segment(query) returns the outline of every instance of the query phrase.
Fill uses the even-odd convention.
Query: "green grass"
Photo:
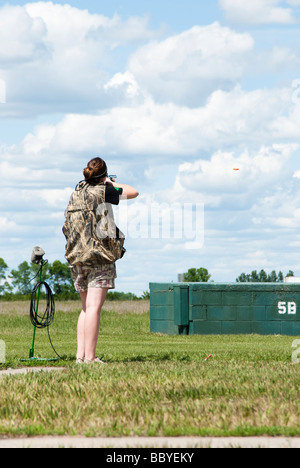
[[[56,304],[57,313],[50,332],[54,346],[67,360],[48,364],[67,367],[63,372],[6,376],[0,377],[0,435],[31,435],[61,434],[96,436],[178,436],[183,435],[220,436],[251,436],[255,435],[284,436],[300,436],[300,366],[292,363],[292,343],[296,337],[270,336],[176,336],[154,335],[149,332],[149,315],[146,304],[106,304],[102,317],[98,351],[98,356],[108,363],[104,366],[80,366],[75,364],[76,342],[76,325],[79,308],[78,303]],[[6,363],[0,368],[28,366],[18,360],[28,356],[33,330],[28,316],[21,308],[11,311],[0,303],[0,338],[6,342]],[[45,330],[37,330],[35,350],[42,357],[55,357]],[[203,359],[210,353],[214,356],[208,362]],[[29,363],[40,366],[40,362]]]

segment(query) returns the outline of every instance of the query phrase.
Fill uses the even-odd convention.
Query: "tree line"
[[[248,274],[242,273],[236,280],[237,283],[279,283],[284,281],[284,276],[282,272],[277,273],[275,270],[268,274],[263,269],[259,272],[255,270]],[[187,273],[184,274],[184,282],[208,282],[212,277],[206,268],[190,268]],[[285,276],[288,277],[294,277],[294,272],[290,270]]]
[[[283,274],[281,271],[277,274],[275,270],[268,274],[263,270],[262,269],[259,273],[255,270],[248,274],[242,273],[236,280],[236,282],[242,283],[243,282],[251,282],[272,283],[279,283],[284,281],[284,277],[290,277],[294,277],[294,272],[290,270],[285,276]]]
[[[40,265],[30,264],[26,261],[23,262],[15,269],[10,270],[3,258],[0,258],[0,300],[20,300],[29,299],[33,288],[38,280],[38,276]],[[52,263],[48,262],[43,268],[42,280],[48,283],[56,299],[61,300],[77,300],[79,296],[75,289],[71,275],[71,271],[68,263],[56,260]],[[107,300],[132,300],[149,299],[149,294],[146,290],[140,298],[131,292],[127,293],[112,291],[108,291]]]
[[[3,258],[0,258],[0,300],[20,300],[29,299],[34,285],[38,280],[37,276],[41,265],[29,264],[26,260],[15,269],[10,270]],[[56,299],[61,300],[74,300],[78,299],[78,294],[75,289],[68,263],[56,260],[52,263],[48,262],[43,268],[43,280],[48,283]],[[283,282],[284,276],[281,271],[278,274],[275,270],[268,274],[263,270],[259,271],[255,270],[248,274],[242,273],[235,281],[239,283],[248,282],[274,283]],[[206,268],[190,268],[184,275],[184,282],[210,282],[212,276]],[[149,299],[150,295],[149,291],[144,291],[142,295],[139,297],[132,293],[109,291],[107,297],[108,300],[134,300]],[[289,271],[285,276],[288,277],[294,277],[294,271]]]

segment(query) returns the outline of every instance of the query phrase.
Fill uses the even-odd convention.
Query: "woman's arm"
[[[138,197],[139,196],[139,192],[134,188],[129,185],[125,184],[120,184],[115,182],[114,180],[107,178],[106,181],[107,184],[111,184],[112,185],[116,188],[122,188],[123,190],[123,192],[120,198],[124,200],[125,199],[133,199]]]

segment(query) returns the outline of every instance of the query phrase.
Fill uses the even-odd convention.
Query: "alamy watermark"
[[[293,364],[300,364],[300,339],[296,339],[298,340],[294,340],[292,344],[292,348],[296,350],[292,353],[292,360]]]
[[[4,80],[0,79],[0,104],[5,104],[6,102],[6,82]]]
[[[137,240],[140,239],[149,239],[153,240],[158,239],[166,241],[182,241],[184,250],[197,250],[202,248],[204,244],[204,203],[160,203],[154,202],[146,204],[138,202],[132,205],[124,204],[122,210],[115,212],[116,225],[120,227],[126,238]],[[98,206],[97,214],[100,218],[97,227],[97,233],[98,237],[107,237],[107,232],[109,232],[109,237],[114,238],[118,236],[115,226],[111,224],[112,214],[112,209],[110,204],[102,204]]]
[[[0,364],[4,364],[6,360],[6,346],[4,341],[2,340],[0,340]]]

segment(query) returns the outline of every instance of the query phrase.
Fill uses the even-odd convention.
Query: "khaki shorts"
[[[115,264],[107,264],[105,265],[100,265],[96,267],[84,266],[70,266],[71,270],[72,278],[74,282],[75,289],[79,292],[86,292],[90,288],[102,288],[115,289],[115,278],[117,277]]]

